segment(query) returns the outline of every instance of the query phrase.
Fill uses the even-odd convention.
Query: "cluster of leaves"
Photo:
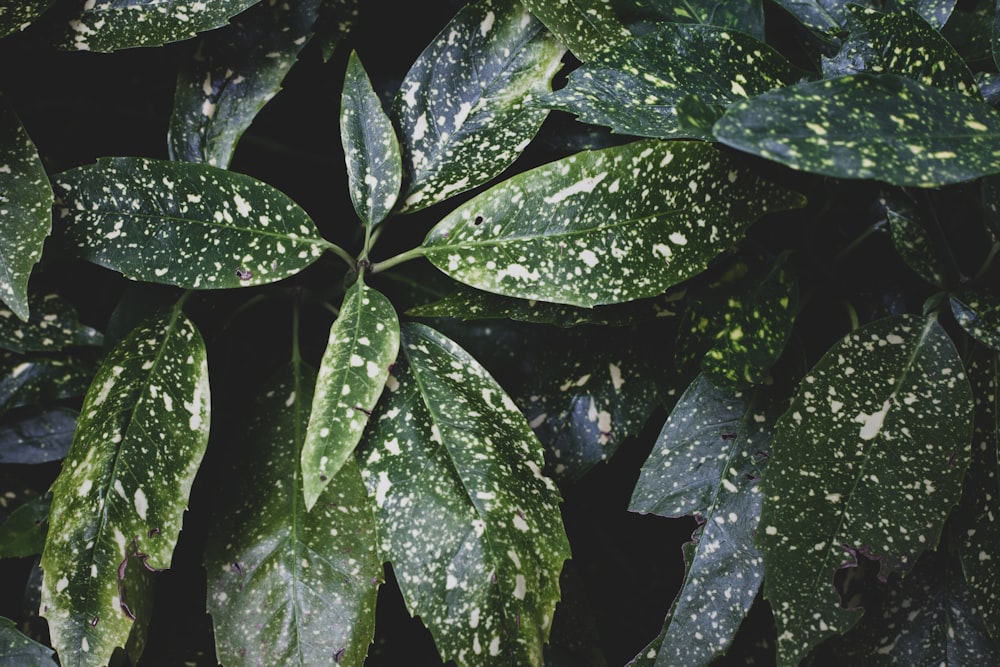
[[[376,603],[390,584],[427,629],[440,658],[461,665],[608,664],[593,635],[570,627],[589,612],[573,589],[578,544],[568,532],[572,492],[628,447],[649,456],[629,480],[627,512],[696,520],[679,587],[658,638],[631,648],[632,665],[708,665],[762,658],[780,664],[997,664],[1000,660],[999,515],[1000,297],[994,260],[1000,247],[1000,16],[992,3],[894,0],[868,7],[846,2],[732,0],[701,5],[661,0],[483,0],[455,3],[414,60],[370,69],[363,30],[393,21],[375,0],[43,1],[0,3],[0,48],[7,63],[56,51],[71,60],[155,51],[171,67],[172,107],[155,127],[162,149],[63,156],[44,147],[31,115],[41,106],[13,84],[0,103],[0,411],[0,463],[5,487],[0,559],[31,561],[23,615],[0,623],[0,664],[96,665],[137,663],[163,617],[164,577],[205,584],[199,608],[211,615],[212,664],[362,664],[377,657]],[[325,182],[342,174],[349,197],[324,209],[327,184],[306,195],[243,147],[254,137],[272,159],[300,109],[275,130],[264,123],[272,98],[327,85],[321,78],[294,80],[308,58],[338,73],[340,168],[315,146],[294,157]],[[191,572],[179,566],[185,542],[197,550]],[[92,285],[111,296],[105,313]]]

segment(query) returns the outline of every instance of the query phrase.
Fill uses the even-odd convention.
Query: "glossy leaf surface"
[[[36,405],[51,401],[84,395],[96,371],[99,360],[95,354],[69,354],[58,356],[26,356],[10,353],[0,353],[0,415],[18,407]]]
[[[922,210],[902,196],[889,192],[884,192],[878,200],[885,212],[893,245],[896,251],[906,264],[918,275],[932,285],[943,288],[946,283],[942,259],[938,255],[940,247],[934,243],[928,231],[928,223]]]
[[[0,347],[18,353],[30,352],[57,351],[70,346],[100,346],[103,342],[103,335],[94,329],[79,322],[75,308],[56,293],[43,295],[29,295],[28,302],[30,313],[27,323],[15,318],[11,310],[0,308]]]
[[[580,61],[588,61],[598,52],[609,46],[630,38],[631,33],[618,19],[614,10],[614,0],[525,0],[525,5],[532,14],[540,19],[570,50]]]
[[[764,36],[764,10],[762,0],[734,0],[699,3],[690,3],[685,0],[611,0],[617,14],[622,17],[631,28],[633,34],[641,34],[640,25],[644,28],[663,22],[691,23],[738,29],[761,40]]]
[[[58,667],[52,649],[40,644],[18,631],[16,624],[9,619],[0,616],[0,667]]]
[[[0,38],[23,30],[42,14],[53,4],[54,0],[0,0]]]
[[[63,459],[68,452],[76,428],[78,413],[74,410],[62,406],[47,410],[33,411],[26,415],[6,418],[0,426],[0,463],[27,465],[46,463]]]
[[[982,344],[996,351],[1000,351],[1000,299],[991,293],[962,292],[951,296],[950,301],[952,313],[959,325],[973,338]]]

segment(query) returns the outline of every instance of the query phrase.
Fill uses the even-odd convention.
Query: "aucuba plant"
[[[643,666],[1000,664],[1000,279],[1000,12],[988,0],[485,0],[418,3],[382,0],[0,0],[0,558],[6,584],[0,621],[0,666],[267,665]]]

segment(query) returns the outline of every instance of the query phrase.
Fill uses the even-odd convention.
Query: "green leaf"
[[[842,608],[833,585],[834,571],[851,565],[858,552],[882,562],[881,576],[912,566],[920,552],[937,546],[945,518],[958,500],[969,457],[972,432],[972,394],[960,358],[944,329],[932,318],[903,315],[878,320],[855,331],[833,346],[805,377],[791,406],[777,424],[771,458],[763,484],[764,508],[756,540],[765,554],[765,594],[774,610],[778,633],[779,665],[794,665],[825,637],[844,632],[858,621],[859,612]]]
[[[0,526],[0,558],[19,558],[41,554],[45,543],[51,502],[51,494],[46,494],[27,501],[14,510]]]
[[[630,37],[632,33],[618,20],[613,7],[613,0],[524,0],[525,7],[566,45],[575,57],[582,61],[588,61],[598,52],[609,46],[622,42]]]
[[[315,393],[301,451],[302,485],[306,509],[311,510],[324,489],[350,456],[361,439],[369,418],[381,395],[392,365],[398,355],[400,339],[398,318],[392,305],[382,294],[366,285],[359,279],[346,294],[338,316],[330,328],[328,342],[321,361]]]
[[[856,3],[852,0],[776,0],[776,4],[786,10],[804,25],[827,37],[843,31],[847,24],[848,10]],[[936,29],[940,29],[948,20],[957,0],[886,0],[887,10],[896,12],[908,8],[913,9]]]
[[[82,258],[117,271],[131,279],[197,289],[229,288],[270,283],[292,276],[312,264],[329,247],[306,212],[280,191],[249,176],[200,164],[123,157],[99,159],[97,163],[65,171],[56,177],[57,201],[62,243]]]
[[[934,243],[928,232],[928,223],[924,218],[927,209],[915,207],[913,203],[889,191],[883,191],[879,199],[879,204],[884,209],[889,225],[892,242],[897,253],[914,272],[930,284],[940,288],[944,287],[946,281],[942,261],[938,254],[941,245]]]
[[[192,162],[200,162],[219,167],[228,167],[241,136],[265,104],[281,90],[282,82],[311,36],[320,0],[301,0],[295,3],[277,2],[261,2],[234,19],[230,25],[201,36],[191,59],[179,69],[168,136],[171,159]]]
[[[66,23],[58,41],[60,48],[104,52],[136,47],[153,47],[190,38],[201,32],[224,26],[228,20],[261,0],[214,0],[210,2],[195,0],[98,0],[88,0]]]
[[[356,213],[367,226],[373,227],[386,218],[396,202],[402,183],[402,161],[399,144],[391,121],[384,111],[380,101],[356,52],[352,51],[349,57],[342,94],[340,122],[341,138],[346,158],[350,194]]]
[[[209,384],[204,342],[195,326],[177,308],[147,320],[109,353],[85,397],[76,436],[61,472],[52,487],[53,498],[50,525],[60,527],[49,534],[41,560],[44,577],[41,607],[63,666],[106,664],[116,647],[125,645],[133,625],[128,609],[137,616],[147,613],[120,584],[120,568],[168,568],[180,530],[190,488],[207,444],[209,428]]]
[[[656,649],[656,666],[707,665],[726,650],[756,597],[763,574],[762,556],[753,543],[761,508],[759,482],[776,415],[775,402],[762,390],[745,393],[716,388],[706,375],[699,375],[678,400],[641,471],[629,504],[629,511],[671,517],[695,515],[701,525],[686,548],[687,574],[667,618],[662,642]]]
[[[373,637],[376,594],[382,571],[376,556],[374,524],[357,464],[350,457],[310,513],[303,502],[298,461],[308,421],[316,372],[297,361],[282,368],[270,379],[254,405],[249,434],[230,467],[230,481],[209,533],[205,564],[208,575],[208,609],[213,618],[218,660],[227,665],[362,665]]]
[[[362,474],[374,504],[380,556],[391,563],[410,613],[421,618],[430,631],[443,658],[459,665],[495,665],[501,659],[511,664],[540,666],[559,592],[559,572],[570,553],[559,510],[560,497],[553,482],[542,475],[542,449],[522,415],[494,379],[466,352],[437,332],[420,324],[403,324],[401,354],[387,385],[389,389],[371,423]]]
[[[505,295],[587,307],[655,296],[705,269],[709,261],[740,239],[749,225],[764,214],[802,206],[802,196],[769,183],[706,143],[642,141],[599,151],[585,151],[514,176],[458,207],[430,231],[422,244],[424,256],[452,278],[483,290]]]
[[[18,353],[57,351],[72,346],[100,346],[104,343],[102,334],[94,329],[79,322],[75,308],[57,294],[30,294],[28,300],[30,315],[25,323],[15,319],[11,310],[0,308],[0,347]]]
[[[622,17],[629,26],[633,34],[641,33],[635,21],[652,26],[663,22],[692,23],[709,25],[740,30],[761,40],[764,40],[764,10],[762,0],[733,0],[698,3],[691,3],[686,0],[612,0],[618,15]]]
[[[15,623],[9,619],[0,616],[0,667],[57,667],[59,663],[54,660],[55,656],[52,649],[36,642],[18,631]]]
[[[587,63],[572,72],[565,86],[540,100],[545,106],[575,114],[583,122],[611,127],[615,133],[662,138],[693,136],[701,138],[712,134],[703,131],[691,132],[679,122],[677,105],[693,95],[704,105],[725,107],[735,102],[796,81],[806,75],[769,46],[742,32],[713,26],[675,23],[658,25],[652,31],[597,54]]]
[[[0,0],[0,38],[23,30],[46,11],[53,4],[54,0]]]
[[[993,109],[962,94],[930,87],[897,75],[874,76],[859,74],[781,88],[731,106],[713,129],[720,142],[800,170],[841,178],[874,179],[896,185],[930,187],[967,181],[989,174],[1000,173],[1000,116]]]
[[[25,357],[19,354],[1,353],[0,359],[0,416],[13,408],[84,395],[96,371],[98,359],[96,354],[69,354],[57,357],[50,356]]]
[[[1000,0],[998,0],[996,7],[996,12],[994,16],[990,43],[994,64],[1000,68]]]
[[[313,41],[321,44],[324,62],[330,61],[340,43],[347,39],[358,20],[360,8],[360,0],[321,0],[318,19],[314,27],[316,34]]]
[[[990,293],[966,291],[950,297],[951,310],[958,324],[973,338],[984,345],[994,350],[1000,351],[1000,299]]]
[[[564,50],[519,3],[505,0],[482,0],[465,6],[422,53],[407,73],[392,107],[403,137],[404,167],[409,177],[404,202],[404,210],[418,210],[473,188],[495,177],[513,162],[536,133],[549,112],[528,104],[533,98],[551,91],[551,79],[560,67]]]
[[[12,419],[8,417],[0,427],[0,463],[26,465],[46,463],[63,459],[67,454],[75,431],[78,415],[77,411],[67,408],[57,407],[49,410],[39,411],[32,410],[27,415]]]
[[[0,95],[0,299],[23,320],[28,320],[29,314],[27,286],[33,268],[40,258],[45,240],[51,232],[53,195],[49,180],[37,150],[14,112]]]

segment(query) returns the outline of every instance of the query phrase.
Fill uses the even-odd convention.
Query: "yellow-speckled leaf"
[[[94,329],[79,322],[74,307],[57,294],[33,294],[28,297],[30,315],[27,322],[22,322],[14,317],[10,309],[0,308],[0,347],[15,352],[26,352],[57,351],[70,346],[100,346],[103,342],[103,335]]]
[[[616,14],[613,0],[523,0],[526,7],[566,44],[575,57],[583,61],[588,61],[599,51],[610,45],[626,40],[631,36],[631,32],[621,23]]]
[[[0,38],[25,29],[37,18],[41,15],[53,4],[54,0],[0,0]]]

